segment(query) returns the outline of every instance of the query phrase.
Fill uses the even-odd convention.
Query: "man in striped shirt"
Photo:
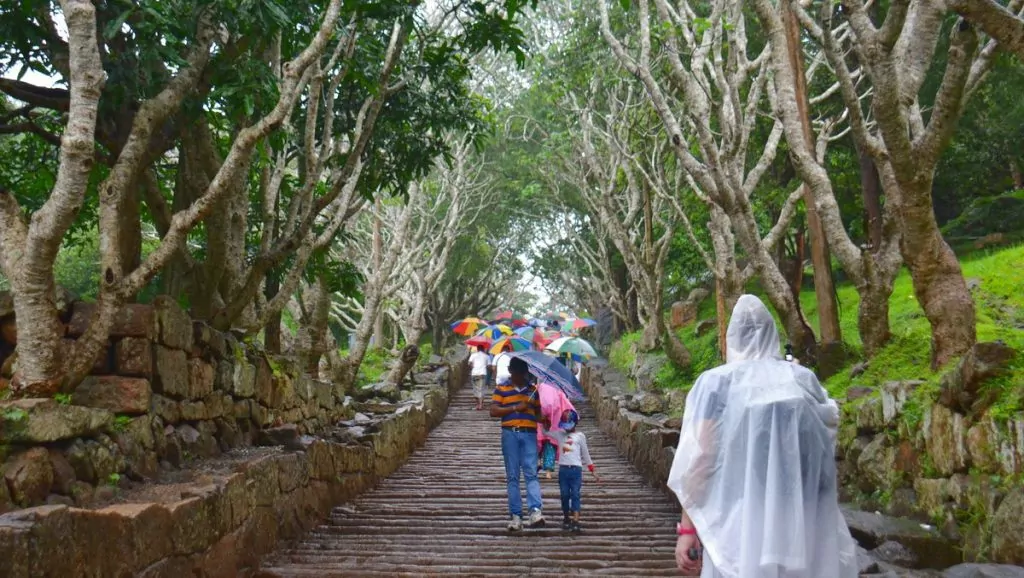
[[[520,474],[525,478],[529,513],[526,526],[530,527],[543,526],[545,521],[541,511],[542,505],[541,489],[537,474],[537,425],[540,412],[540,404],[535,385],[530,383],[528,365],[522,359],[512,358],[509,364],[509,378],[499,382],[493,394],[490,416],[501,418],[502,434],[501,442],[506,474],[508,502],[510,518],[508,531],[518,531],[522,529],[522,500],[520,488]]]

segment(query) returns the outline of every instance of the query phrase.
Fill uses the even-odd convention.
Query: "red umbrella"
[[[470,338],[465,341],[465,345],[476,347],[489,348],[491,344],[491,340],[486,337],[481,335],[477,335]]]

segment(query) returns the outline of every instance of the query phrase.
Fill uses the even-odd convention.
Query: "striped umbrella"
[[[487,337],[478,335],[479,336],[474,336],[466,340],[465,343],[468,346],[487,348],[489,348],[493,340],[488,339]]]
[[[524,326],[514,330],[514,333],[520,337],[529,341],[533,342],[536,334],[537,334],[537,330],[531,326]]]
[[[494,342],[490,349],[490,353],[495,355],[504,351],[506,345],[511,345],[512,351],[527,351],[532,349],[532,344],[528,341],[520,337],[514,336],[505,336]]]
[[[456,334],[465,336],[472,335],[478,331],[482,327],[487,326],[487,321],[474,317],[468,317],[452,323],[450,327]]]
[[[562,325],[562,330],[568,330],[577,331],[584,328],[596,325],[596,321],[586,318],[580,318],[578,319],[574,319],[566,320]]]
[[[503,321],[515,327],[521,327],[528,324],[528,320],[526,316],[512,310],[505,310],[503,311],[496,312],[493,318],[496,321]]]
[[[493,341],[501,338],[505,336],[513,335],[513,330],[506,325],[502,324],[491,325],[484,328],[476,333],[477,336],[483,336]]]

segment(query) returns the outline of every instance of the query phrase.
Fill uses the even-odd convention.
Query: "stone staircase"
[[[562,531],[557,474],[550,481],[541,476],[547,528],[511,534],[504,529],[507,519],[499,424],[484,411],[473,411],[474,402],[467,388],[458,393],[444,422],[431,433],[424,447],[417,451],[401,469],[354,502],[335,508],[329,520],[296,542],[290,543],[263,561],[257,578],[372,576],[580,574],[634,576],[677,576],[674,559],[676,504],[659,491],[645,484],[638,472],[618,452],[608,437],[598,428],[589,404],[581,404],[582,422],[602,483],[585,480],[583,491],[583,534],[575,535]]]

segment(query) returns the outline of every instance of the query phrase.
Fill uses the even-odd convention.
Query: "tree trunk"
[[[871,157],[858,143],[857,139],[854,139],[859,160],[863,202],[865,207],[866,221],[865,229],[873,252],[878,251],[882,244],[883,236],[883,221],[881,199],[882,188],[876,165]]]
[[[798,228],[794,233],[794,254],[791,261],[790,268],[790,284],[795,299],[799,302],[799,297],[802,290],[802,284],[804,276],[804,266],[806,246],[805,239],[805,228]]]
[[[142,243],[140,193],[137,186],[130,186],[125,190],[119,207],[120,219],[118,225],[121,229],[118,238],[119,244],[118,251],[120,255],[119,259],[124,271],[132,271],[138,267],[141,262],[141,253]],[[129,300],[134,301],[136,296],[132,296]]]
[[[1009,167],[1015,190],[1024,189],[1024,176],[1018,163],[1014,157],[1009,160]]]
[[[813,190],[804,183],[803,194],[806,209],[807,223],[811,239],[811,251],[815,284],[815,291],[819,317],[819,328],[823,344],[842,341],[835,290],[827,241],[816,207]],[[783,22],[786,28],[787,38],[787,49],[793,73],[797,107],[806,145],[813,150],[814,146],[814,139],[809,117],[809,108],[802,56],[803,51],[800,36],[800,26],[793,12],[788,0],[783,0],[780,4]]]
[[[888,316],[889,312],[889,300],[892,290],[892,280],[887,284],[873,284],[860,291],[860,302],[858,310],[858,329],[866,355],[870,357],[879,351],[891,338]]]
[[[264,328],[264,347],[267,352],[273,354],[281,354],[281,333],[282,313],[280,310],[271,314]],[[265,294],[268,300],[276,295],[280,285],[277,271],[273,271],[267,276],[265,284]]]
[[[932,331],[932,368],[936,369],[968,351],[976,341],[976,322],[974,302],[966,285],[958,259],[941,234],[935,218],[931,200],[931,178],[920,184],[919,190],[909,191],[903,188],[899,210],[902,223],[901,250],[905,262],[911,274],[916,297],[931,325]]]
[[[396,359],[394,365],[385,378],[385,382],[400,386],[408,374],[414,367],[420,356],[420,351],[418,346],[413,343],[409,343],[403,348],[398,359]],[[414,336],[418,339],[422,333],[416,330]]]
[[[318,275],[315,282],[305,293],[309,296],[306,300],[306,314],[298,336],[298,345],[300,361],[305,373],[315,379],[319,379],[319,364],[321,356],[326,352],[326,347],[330,305],[330,297],[325,280],[322,275]]]
[[[813,365],[816,361],[816,341],[814,333],[804,317],[797,301],[793,296],[790,286],[763,245],[757,231],[757,225],[751,207],[745,198],[739,198],[729,212],[730,221],[741,245],[754,266],[769,300],[781,319],[790,342],[797,356],[808,365]]]
[[[372,254],[373,265],[376,270],[380,270],[382,264],[383,254],[380,211],[381,208],[379,199],[374,199],[375,211],[373,219]],[[383,348],[384,330],[384,320],[383,315],[379,315],[374,323],[372,342],[373,346],[379,348]]]

